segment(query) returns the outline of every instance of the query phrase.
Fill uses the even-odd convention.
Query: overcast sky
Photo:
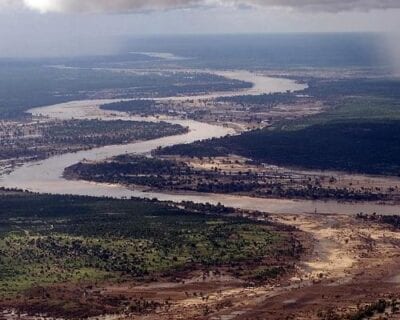
[[[117,46],[112,39],[115,35],[127,35],[193,33],[265,33],[288,32],[335,32],[376,31],[393,32],[400,29],[400,0],[0,0],[0,56],[64,55],[83,53],[102,52],[106,53],[115,50]]]

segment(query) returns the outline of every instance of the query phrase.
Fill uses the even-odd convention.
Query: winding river
[[[228,206],[274,213],[301,213],[305,212],[340,213],[354,214],[359,212],[389,214],[400,213],[400,205],[383,205],[371,203],[343,203],[335,201],[315,201],[253,198],[240,196],[213,194],[173,194],[158,192],[145,192],[129,189],[124,186],[94,183],[83,181],[73,181],[62,179],[63,169],[82,160],[100,160],[126,153],[147,154],[157,147],[162,147],[233,134],[233,129],[221,126],[212,125],[195,121],[164,118],[162,120],[188,127],[190,131],[185,134],[122,145],[107,146],[79,152],[60,155],[41,161],[26,163],[8,175],[0,176],[0,186],[8,188],[17,188],[42,193],[84,195],[100,197],[104,196],[120,198],[128,197],[155,198],[165,201],[181,202],[182,201],[207,202],[215,204],[220,203]],[[88,119],[92,118],[107,120],[121,119],[125,120],[160,121],[159,119],[130,116],[124,113],[105,111],[99,109],[99,105],[119,100],[92,100],[76,101],[38,108],[29,110],[30,113],[60,119]],[[218,74],[229,78],[252,82],[254,86],[249,89],[231,92],[216,93],[199,96],[162,98],[164,100],[206,99],[221,96],[229,96],[241,94],[256,94],[304,90],[306,86],[287,79],[274,78],[258,75],[245,71],[236,71],[234,72],[218,72]]]

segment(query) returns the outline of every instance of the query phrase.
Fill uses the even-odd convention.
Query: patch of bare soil
[[[362,306],[374,303],[380,299],[392,300],[400,297],[400,254],[399,250],[400,234],[378,226],[359,221],[352,217],[337,215],[292,215],[275,217],[277,221],[297,226],[313,237],[314,250],[306,259],[298,264],[296,275],[289,279],[284,279],[279,283],[255,287],[239,286],[233,282],[229,285],[205,288],[203,285],[195,289],[207,292],[206,297],[197,297],[190,294],[174,301],[168,310],[144,317],[143,319],[199,319],[222,320],[286,319],[343,319],[356,313]],[[400,319],[400,313],[387,311],[383,319]],[[375,314],[368,319],[379,319],[380,315]]]
[[[64,286],[44,289],[36,289],[31,298],[20,301],[20,307],[25,311],[40,313],[40,301],[44,303],[50,296],[54,301],[67,299],[71,301],[68,317],[89,317],[110,314],[103,319],[142,319],[149,320],[164,319],[241,320],[270,319],[322,319],[326,320],[347,319],[365,305],[374,303],[380,299],[390,300],[400,298],[400,233],[370,222],[343,215],[304,214],[298,215],[272,216],[278,222],[297,227],[303,231],[302,241],[308,249],[307,254],[302,261],[295,263],[294,273],[262,285],[251,284],[235,277],[226,270],[212,271],[195,271],[175,275],[167,280],[150,281],[146,283],[105,284],[80,288]],[[388,310],[382,319],[400,319],[400,314],[395,310]],[[63,309],[54,304],[51,315],[63,317]],[[74,313],[73,309],[83,305],[89,308],[83,313]],[[379,319],[380,315],[376,314],[364,319]],[[17,316],[8,314],[4,318],[13,319]]]
[[[373,303],[380,299],[397,299],[400,295],[400,289],[398,279],[400,260],[399,248],[400,244],[400,233],[386,230],[382,227],[358,221],[354,217],[326,215],[288,216],[276,219],[299,226],[303,230],[312,234],[315,242],[315,249],[313,255],[299,266],[299,272],[297,280],[298,285],[266,299],[261,303],[232,319],[327,319],[326,315],[329,310],[335,310],[335,315],[342,319],[356,312],[360,306]],[[387,315],[385,319],[399,319],[400,315],[395,313]]]

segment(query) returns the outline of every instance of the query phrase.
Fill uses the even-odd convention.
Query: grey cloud
[[[16,6],[24,6],[30,9],[42,12],[69,12],[78,13],[82,12],[95,13],[123,13],[147,11],[165,10],[185,8],[200,7],[234,6],[241,8],[252,6],[267,7],[283,7],[304,10],[332,12],[349,11],[366,11],[374,9],[389,9],[400,8],[400,0],[0,0],[0,7],[13,5]]]
[[[23,0],[24,4],[29,8],[45,12],[91,12],[95,13],[104,12],[119,13],[141,11],[147,11],[162,10],[182,8],[190,7],[196,5],[203,4],[204,1],[198,0]]]
[[[393,9],[400,8],[400,0],[251,0],[253,1],[248,1],[256,4],[260,6],[281,6],[295,8],[306,10],[323,11],[331,11],[335,12],[344,11],[366,11],[376,9]]]

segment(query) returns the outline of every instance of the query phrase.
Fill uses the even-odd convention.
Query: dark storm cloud
[[[124,13],[146,11],[151,11],[198,7],[205,7],[234,6],[240,8],[252,6],[267,7],[276,6],[304,10],[334,12],[347,11],[366,11],[374,9],[387,9],[400,8],[400,0],[0,0],[0,5],[6,6],[13,5],[26,7],[43,12],[72,12],[77,13],[81,12],[104,13]]]

